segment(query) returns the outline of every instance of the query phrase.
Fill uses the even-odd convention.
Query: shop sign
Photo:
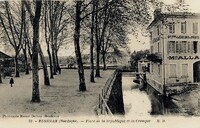
[[[169,56],[168,59],[171,60],[196,60],[200,59],[200,56]]]
[[[199,39],[199,36],[195,36],[181,35],[176,36],[178,35],[168,35],[169,40],[170,39],[175,39],[173,38],[178,39]]]

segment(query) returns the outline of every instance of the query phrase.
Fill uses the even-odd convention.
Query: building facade
[[[148,27],[150,34],[150,52],[163,60],[160,62],[151,62],[150,67],[150,71],[147,77],[149,84],[154,86],[154,88],[160,92],[162,92],[165,86],[169,86],[176,83],[182,83],[189,82],[191,83],[196,82],[200,82],[200,14],[196,13],[177,12],[169,13],[163,13],[159,10],[154,11],[154,19]]]

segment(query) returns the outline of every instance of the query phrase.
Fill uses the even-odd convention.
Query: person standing
[[[14,80],[11,76],[10,80],[10,84],[12,88],[14,86],[11,84],[14,84]]]

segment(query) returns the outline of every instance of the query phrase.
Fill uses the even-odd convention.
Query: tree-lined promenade
[[[152,8],[164,8],[166,5],[158,0],[147,0],[143,2],[131,0],[86,0],[64,1],[43,1],[41,0],[27,1],[21,0],[23,1],[1,1],[0,8],[0,27],[2,31],[1,35],[2,43],[5,47],[9,47],[15,54],[15,77],[20,77],[19,64],[19,56],[23,55],[23,61],[26,74],[29,74],[29,64],[32,68],[32,90],[31,101],[37,103],[41,102],[42,91],[39,90],[42,88],[49,88],[53,89],[52,81],[56,81],[61,78],[57,75],[60,69],[58,51],[62,48],[67,48],[69,43],[73,42],[74,50],[77,64],[78,78],[74,81],[68,81],[68,74],[65,75],[66,79],[64,83],[68,83],[72,82],[75,86],[79,88],[80,93],[88,90],[88,85],[98,83],[99,78],[104,77],[101,73],[100,68],[100,61],[102,58],[103,66],[103,70],[106,70],[106,55],[111,52],[120,57],[123,57],[121,51],[122,49],[129,53],[130,51],[128,45],[129,40],[128,36],[129,34],[137,36],[139,31],[142,31],[148,24],[151,19]],[[90,71],[89,76],[85,75],[82,51],[84,50],[85,46],[90,46]],[[47,51],[49,62],[49,73],[44,54],[44,50]],[[40,59],[43,69],[43,75],[38,72],[38,65]],[[43,76],[44,82],[45,87],[41,86],[40,80]],[[167,6],[176,9],[176,5],[172,6]],[[89,78],[89,84],[85,80]],[[43,43],[46,47],[42,48]],[[29,82],[23,84],[29,85]]]

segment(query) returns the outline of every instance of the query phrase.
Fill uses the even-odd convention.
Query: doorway
[[[193,81],[196,82],[200,82],[200,61],[196,62],[193,64]]]

